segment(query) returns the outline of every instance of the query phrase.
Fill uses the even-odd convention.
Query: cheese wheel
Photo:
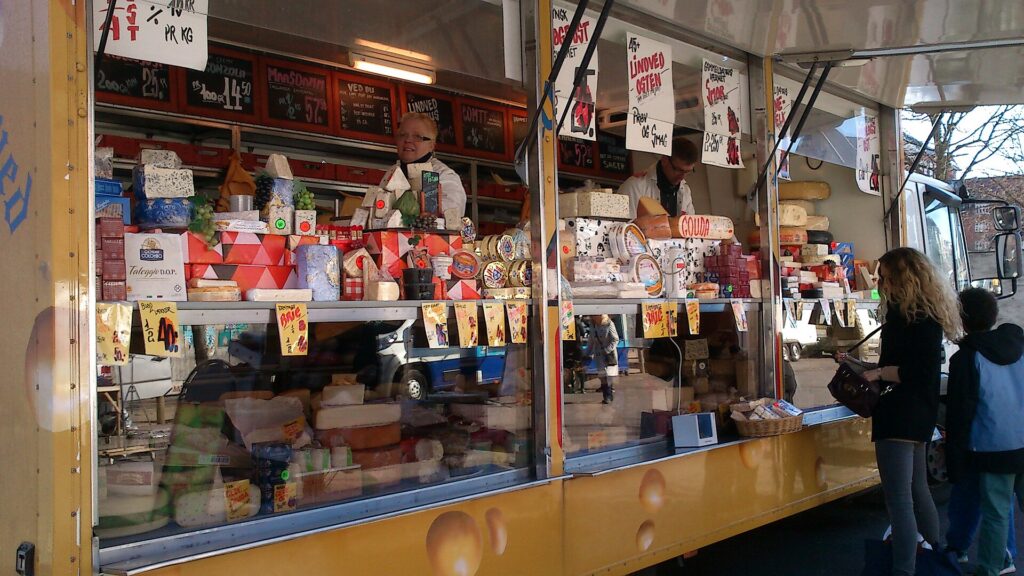
[[[827,231],[807,231],[807,243],[816,244],[830,244],[833,240],[833,235]]]
[[[780,200],[824,200],[830,198],[830,187],[828,183],[824,182],[784,182],[779,185],[779,196]]]
[[[808,234],[806,229],[797,227],[780,227],[779,238],[780,245],[784,245],[801,246],[807,244],[808,240]]]
[[[816,207],[814,201],[802,200],[789,200],[781,203],[780,202],[780,206],[785,205],[797,206],[804,209],[804,210],[808,216],[815,215],[816,213]]]
[[[401,423],[395,422],[387,425],[320,430],[316,431],[315,438],[323,447],[332,448],[346,446],[350,447],[354,450],[362,450],[392,445],[401,441]]]
[[[779,211],[779,222],[781,226],[796,227],[801,227],[806,226],[808,218],[806,211],[801,207],[791,205],[781,204]]]
[[[671,219],[673,236],[677,238],[699,238],[717,240],[724,240],[731,239],[734,234],[734,228],[731,219],[722,216],[702,215],[684,215]]]
[[[669,221],[669,217],[666,213],[662,215],[652,215],[638,216],[634,222],[641,230],[648,239],[659,239],[663,240],[672,238],[672,229]]]
[[[807,219],[806,228],[809,231],[828,231],[830,223],[828,216],[808,215]]]
[[[353,450],[352,455],[353,463],[360,466],[365,470],[397,465],[401,464],[402,456],[401,448],[397,444],[389,447],[376,448],[363,450]]]
[[[642,254],[633,257],[629,265],[629,270],[634,281],[639,282],[643,284],[648,294],[652,297],[656,297],[660,296],[664,289],[664,278],[657,260],[653,257],[647,254]]]
[[[636,210],[636,214],[638,219],[645,216],[668,216],[668,212],[658,201],[651,197],[643,196],[639,200]]]

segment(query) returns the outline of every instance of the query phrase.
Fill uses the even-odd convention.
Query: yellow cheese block
[[[827,231],[830,225],[829,218],[826,216],[808,215],[805,229],[813,231]]]
[[[804,200],[788,200],[780,203],[780,207],[786,205],[797,206],[804,209],[804,210],[808,216],[816,214],[816,204],[814,201]]]
[[[636,209],[636,216],[639,217],[647,216],[668,215],[667,211],[658,201],[653,198],[644,196],[640,198],[639,202]]]
[[[780,200],[788,201],[791,200],[824,200],[829,198],[831,193],[829,184],[825,182],[810,182],[785,182],[780,184],[779,191]]]
[[[798,206],[781,204],[779,211],[779,222],[781,226],[794,227],[802,227],[807,224],[808,216],[805,210]]]
[[[801,246],[807,244],[808,237],[806,228],[794,227],[780,227],[779,240],[779,244],[785,246]]]

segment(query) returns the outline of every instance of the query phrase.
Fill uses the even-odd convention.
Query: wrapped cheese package
[[[805,228],[810,231],[828,231],[830,223],[828,216],[808,215]]]
[[[801,207],[787,204],[780,204],[779,215],[779,222],[781,226],[796,227],[801,227],[806,225],[808,220],[808,216],[805,210]]]
[[[196,528],[224,523],[228,521],[227,508],[227,498],[223,487],[206,490],[198,490],[184,493],[176,498],[174,504],[174,518],[176,523],[185,528]],[[261,501],[261,493],[259,487],[251,484],[248,488],[248,501],[238,513],[238,519],[253,517],[258,513]]]

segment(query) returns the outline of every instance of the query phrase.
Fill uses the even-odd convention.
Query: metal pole
[[[923,157],[929,142],[933,139],[942,120],[943,114],[939,113],[936,118],[927,137],[922,143],[921,147],[910,166],[902,182],[888,208],[883,215],[883,221],[887,220],[892,212],[911,176],[915,171]]]
[[[774,176],[777,177],[780,170],[784,162],[790,153],[807,119],[826,80],[833,65],[831,62],[828,62],[817,82],[809,100],[804,109],[800,119],[790,139],[790,144],[778,163]]]
[[[101,34],[100,42],[95,59],[95,70],[99,70],[105,55],[106,46],[110,27],[116,7],[117,0],[109,0],[108,8]]]
[[[575,94],[586,75],[591,59],[600,39],[603,28],[615,0],[606,0],[590,40],[588,44],[581,63],[576,72],[574,79],[572,90],[569,95]],[[570,109],[569,103],[573,99],[570,97],[565,106],[555,132],[558,134]]]

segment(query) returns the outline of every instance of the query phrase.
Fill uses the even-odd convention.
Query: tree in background
[[[977,108],[970,112],[953,112],[942,114],[942,118],[929,147],[933,155],[933,177],[946,182],[967,178],[1024,174],[1024,106],[990,106]],[[931,125],[937,116],[911,113],[905,118],[909,121]],[[993,169],[989,167],[992,159],[1003,159],[1002,168]],[[913,155],[908,151],[908,163]],[[928,134],[926,129],[920,136]]]

